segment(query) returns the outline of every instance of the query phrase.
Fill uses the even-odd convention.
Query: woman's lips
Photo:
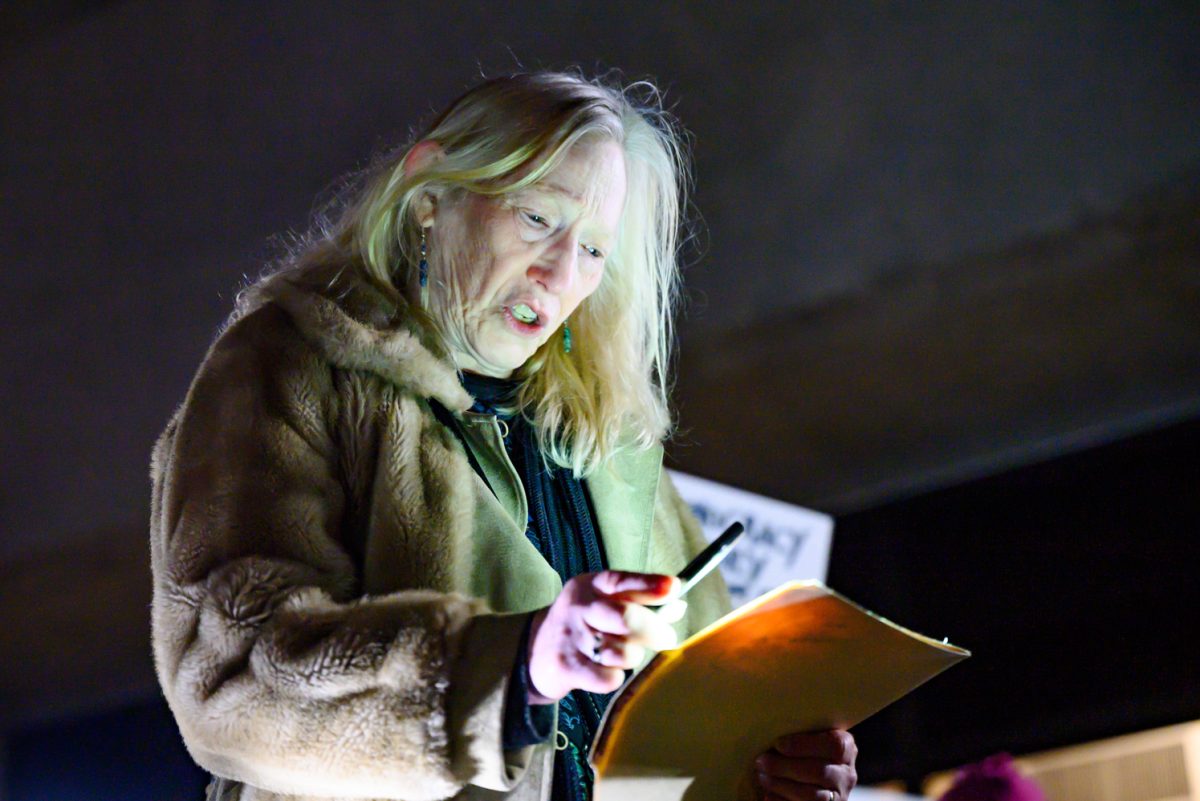
[[[552,301],[544,303],[533,295],[512,295],[503,308],[506,321],[513,330],[525,335],[543,334],[551,324],[556,316],[556,304]],[[525,307],[520,314],[514,312],[514,308]],[[534,319],[528,320],[531,311]]]
[[[526,323],[516,318],[513,314],[511,306],[504,306],[504,318],[510,328],[523,335],[527,335],[532,336],[541,334],[545,327],[542,316],[539,313],[537,321],[530,323]]]

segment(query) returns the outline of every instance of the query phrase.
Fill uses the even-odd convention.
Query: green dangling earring
[[[564,353],[570,354],[572,347],[571,333],[568,322],[564,321],[563,328],[563,345]]]

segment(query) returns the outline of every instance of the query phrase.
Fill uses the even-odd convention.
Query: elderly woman
[[[154,648],[159,679],[193,758],[215,775],[210,799],[587,799],[592,789],[586,753],[606,702],[630,668],[721,614],[728,603],[719,577],[706,578],[672,614],[650,614],[644,605],[668,602],[678,585],[671,577],[705,543],[661,467],[661,444],[670,424],[666,393],[684,164],[678,135],[657,104],[566,74],[531,74],[488,81],[462,96],[409,148],[370,171],[343,195],[336,219],[323,221],[275,272],[246,291],[153,452]],[[787,737],[756,764],[760,785],[774,797],[843,799],[854,783],[854,745],[845,731]]]

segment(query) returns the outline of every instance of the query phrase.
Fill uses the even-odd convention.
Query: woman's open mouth
[[[526,324],[536,324],[538,320],[538,314],[530,307],[523,303],[513,304],[511,309],[513,316],[519,321]]]
[[[533,308],[524,303],[516,303],[505,308],[505,315],[511,327],[524,334],[536,334],[542,331],[546,323]]]

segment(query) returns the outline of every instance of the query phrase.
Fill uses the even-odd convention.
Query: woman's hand
[[[677,646],[677,638],[671,624],[681,618],[686,607],[682,601],[674,602],[657,614],[642,604],[665,602],[679,591],[679,581],[671,576],[614,571],[580,575],[567,582],[552,605],[536,614],[531,625],[529,651],[530,703],[541,704],[554,702],[575,688],[596,692],[611,692],[622,684],[625,669],[636,667],[643,659],[646,649],[663,650]]]
[[[756,778],[768,801],[845,801],[857,780],[855,768],[857,749],[852,735],[841,729],[820,732],[791,734],[778,739],[772,749],[759,756],[755,762]]]

